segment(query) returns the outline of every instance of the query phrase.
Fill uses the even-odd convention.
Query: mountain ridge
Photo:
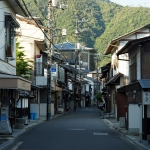
[[[67,36],[59,38],[59,37],[54,40],[56,44],[57,43],[65,41],[75,42],[79,42],[84,45],[88,47],[94,47],[98,53],[103,54],[109,42],[110,41],[122,35],[132,31],[138,28],[150,23],[150,8],[138,7],[122,6],[113,2],[109,0],[81,0],[83,1],[77,0],[65,0],[65,2],[68,6],[66,10],[63,11],[59,9],[55,10],[55,15],[56,28],[60,29],[65,28],[67,29]],[[38,4],[35,4],[33,0],[25,0],[30,11],[33,16],[39,16],[47,26],[47,8],[48,0],[36,0]],[[78,30],[81,31],[87,29],[87,31],[84,31],[79,35],[77,41],[75,38],[76,20],[81,20],[84,18],[86,21],[88,18],[88,22],[80,24],[78,24]],[[101,61],[101,65],[105,64],[110,60],[105,59]]]

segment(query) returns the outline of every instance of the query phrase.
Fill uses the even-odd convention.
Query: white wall
[[[39,104],[40,106],[40,110],[39,115],[42,116],[46,116],[47,110],[47,104],[45,103],[41,103]]]
[[[37,103],[35,104],[30,104],[30,113],[37,113],[37,119],[39,116],[39,104]]]
[[[20,34],[19,35],[17,38],[20,43],[20,46],[22,46],[25,54],[27,59],[28,57],[29,59],[34,61],[35,56],[38,54],[40,54],[40,50],[37,45],[36,46],[35,40],[40,41],[44,40],[44,35],[42,31],[34,24],[33,25],[33,20],[30,20],[18,15],[17,16],[17,21],[19,22],[20,26],[20,28],[16,31]],[[47,85],[47,70],[44,70],[44,76],[36,76],[35,79],[32,77],[34,80],[32,81],[35,81],[34,84],[44,86],[42,85]]]
[[[2,60],[0,60],[0,71],[3,72],[10,74],[16,75],[16,67],[12,65],[7,63],[6,61]]]
[[[36,85],[47,85],[47,77],[43,76],[36,76]]]
[[[4,60],[5,61],[6,61],[5,56],[5,33],[4,26],[5,22],[3,22],[5,19],[4,13],[7,12],[7,13],[11,13],[14,17],[15,19],[15,14],[12,9],[13,8],[9,6],[8,3],[7,3],[4,1],[0,1],[0,7],[5,9],[0,9],[0,22],[1,20],[0,25],[0,59]],[[3,64],[2,69],[0,66],[0,71],[7,73],[14,74],[16,74],[16,72],[14,73],[15,72],[10,72],[10,70],[4,65]],[[8,61],[7,66],[9,66],[9,63],[13,66],[15,67],[16,65],[16,60],[11,60],[13,61]],[[16,50],[15,52],[16,47],[15,42],[16,44],[15,40],[14,42],[13,46],[14,44],[13,58],[16,58]]]
[[[128,111],[128,115],[129,119],[128,117],[129,125],[129,127],[128,128],[130,133],[137,133],[138,132],[139,134],[139,130],[140,124],[139,125],[140,118],[139,120],[140,116],[140,109],[138,105],[139,104],[129,104]]]

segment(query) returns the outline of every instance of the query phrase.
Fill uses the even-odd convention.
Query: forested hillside
[[[56,43],[59,42],[66,41],[75,42],[75,38],[76,20],[77,19],[81,21],[83,18],[89,21],[78,25],[78,28],[81,32],[78,37],[78,41],[88,47],[94,47],[101,55],[106,48],[108,43],[113,39],[145,25],[150,23],[150,8],[138,7],[130,7],[128,6],[124,7],[111,2],[108,0],[63,0],[68,6],[66,10],[62,10],[58,9],[55,11],[55,15],[56,27],[58,29],[67,28],[67,37],[59,37],[54,40]],[[38,16],[41,17],[46,26],[47,20],[47,10],[48,0],[24,0],[33,17],[34,16]],[[102,66],[108,60],[100,61]]]

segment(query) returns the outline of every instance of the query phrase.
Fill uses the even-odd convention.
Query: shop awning
[[[140,84],[140,85],[142,88],[143,89],[150,89],[150,79],[142,79],[138,80]]]
[[[15,75],[3,74],[1,72],[0,77],[0,89],[16,89],[20,90],[31,91],[31,81],[28,80],[21,77]]]
[[[113,84],[117,85],[117,84],[121,83],[117,80],[124,74],[120,73],[118,73],[112,77],[105,85],[108,85],[106,86]]]
[[[24,91],[20,91],[20,92],[19,96],[23,98],[35,98],[36,96],[29,93],[30,92]]]
[[[117,89],[117,92],[122,93],[129,91],[137,90],[138,91],[142,89],[141,86],[138,81],[133,83],[132,83],[128,85],[121,87]]]
[[[129,85],[121,87],[122,88],[117,89],[117,92],[124,92],[136,90],[138,90],[136,91],[140,90],[144,89],[142,90],[146,89],[150,89],[150,79],[141,79],[137,81],[137,82],[129,84]]]
[[[38,90],[44,88],[33,84],[31,84],[31,89],[34,90]]]

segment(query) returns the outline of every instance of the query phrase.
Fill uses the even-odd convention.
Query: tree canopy
[[[23,77],[27,79],[30,79],[32,72],[33,61],[27,58],[25,58],[26,54],[25,56],[24,51],[22,51],[22,48],[24,47],[20,47],[20,43],[18,41],[16,44],[16,74],[19,76]]]
[[[76,19],[82,21],[80,20],[85,19],[89,22],[78,24],[78,30],[85,30],[78,37],[78,42],[79,42],[88,47],[94,47],[98,53],[102,54],[106,48],[109,42],[115,38],[145,25],[149,24],[150,20],[150,8],[143,7],[123,6],[119,5],[108,0],[64,0],[68,6],[66,10],[56,9],[54,17],[55,21],[56,29],[60,29],[65,28],[67,29],[67,37],[60,37],[55,38],[54,42],[59,43],[57,42],[62,42],[66,41],[75,42]],[[26,3],[29,10],[33,16],[37,16],[41,18],[46,27],[48,21],[47,18],[47,12],[48,0],[36,0],[37,2],[30,0],[25,0]],[[101,65],[105,64],[110,60],[106,58],[102,58]]]

